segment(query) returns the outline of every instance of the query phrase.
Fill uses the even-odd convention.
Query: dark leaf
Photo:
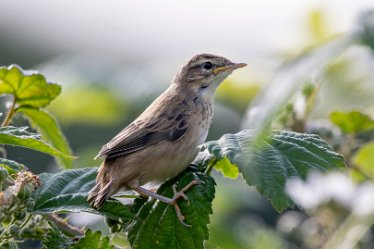
[[[35,202],[35,205],[31,211],[35,213],[75,212],[86,212],[104,215],[113,219],[130,219],[133,215],[129,208],[118,201],[114,199],[108,199],[100,210],[97,210],[91,207],[87,201],[88,192],[95,184],[97,169],[91,168],[82,168],[84,169],[69,170],[63,171],[56,174],[43,173],[39,176],[42,183],[42,186],[33,193],[33,198]]]
[[[190,168],[175,178],[166,182],[158,189],[157,193],[170,198],[173,196],[172,185],[177,182],[177,189],[180,189],[195,179],[201,181],[200,185],[196,185],[186,192],[189,199],[189,203],[184,200],[178,200],[182,212],[185,217],[185,222],[192,227],[185,227],[179,221],[173,206],[151,199],[147,200],[143,199],[138,199],[134,201],[133,211],[136,215],[135,219],[128,227],[128,238],[133,249],[142,248],[140,249],[182,248],[180,249],[204,248],[204,241],[208,239],[208,232],[209,216],[212,212],[211,206],[215,191],[215,183],[212,177],[202,173]]]

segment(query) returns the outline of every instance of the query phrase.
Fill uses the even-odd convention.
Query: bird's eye
[[[202,66],[204,69],[209,70],[213,68],[213,64],[212,63],[208,61],[208,62],[203,63]]]

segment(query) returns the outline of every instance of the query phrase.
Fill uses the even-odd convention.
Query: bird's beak
[[[213,70],[213,73],[216,74],[223,71],[231,71],[247,66],[247,64],[243,63],[233,63],[228,65],[220,67],[219,67]]]

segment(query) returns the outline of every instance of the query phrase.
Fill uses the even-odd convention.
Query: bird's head
[[[246,66],[246,63],[234,63],[227,59],[223,57],[209,54],[200,54],[193,57],[185,64],[181,68],[179,72],[174,79],[173,83],[185,89],[189,89],[194,91],[194,92],[203,94],[205,92],[209,92],[214,93],[220,83],[236,69]]]

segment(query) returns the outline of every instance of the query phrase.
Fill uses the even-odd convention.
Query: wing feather
[[[123,130],[108,143],[103,146],[96,158],[104,158],[109,159],[130,154],[143,149],[149,146],[161,143],[166,141],[173,142],[183,137],[186,133],[189,127],[187,121],[186,115],[180,114],[172,119],[167,117],[161,118],[159,117],[144,123],[134,122]]]

